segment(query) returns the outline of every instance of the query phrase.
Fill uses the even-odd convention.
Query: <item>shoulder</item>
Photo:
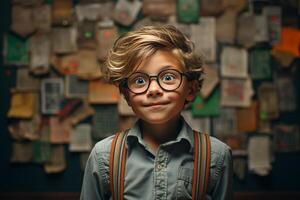
[[[211,144],[211,158],[212,164],[219,165],[223,165],[227,162],[231,160],[231,151],[230,147],[218,139],[214,137],[210,136]]]
[[[110,136],[96,143],[92,151],[97,155],[106,154],[110,152],[110,149],[114,135],[113,135],[111,136]]]

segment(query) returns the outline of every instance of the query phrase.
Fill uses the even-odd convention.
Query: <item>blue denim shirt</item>
[[[124,190],[124,199],[133,200],[146,200],[191,199],[193,172],[193,158],[194,144],[193,131],[189,125],[183,119],[183,125],[179,134],[175,140],[160,145],[155,155],[144,142],[137,122],[134,127],[129,130],[127,139],[128,157],[126,162]],[[99,141],[94,147],[88,159],[84,175],[80,200],[97,200],[112,199],[110,194],[109,183],[109,156],[110,148],[113,136]],[[211,160],[209,184],[206,199],[220,200],[223,199],[232,199],[232,165],[231,152],[228,146],[212,136],[211,139]]]

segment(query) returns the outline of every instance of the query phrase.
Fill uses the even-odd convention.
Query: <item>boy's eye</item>
[[[168,73],[166,74],[164,74],[161,78],[162,81],[165,82],[173,82],[176,78],[177,77],[173,75],[175,74]]]
[[[141,85],[146,83],[146,81],[144,77],[136,77],[134,81],[135,84],[137,85]]]

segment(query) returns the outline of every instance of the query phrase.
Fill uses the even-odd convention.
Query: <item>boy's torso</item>
[[[136,126],[130,129],[127,140],[128,155],[126,163],[125,185],[124,192],[124,199],[143,199],[147,200],[166,199],[191,199],[193,172],[193,145],[192,130],[185,122],[180,133],[176,140],[167,143],[160,146],[155,156],[151,151],[144,143],[138,132],[138,128]],[[211,138],[211,143],[212,149],[211,156],[210,179],[209,179],[207,199],[212,199],[210,195],[213,191],[214,186],[222,173],[222,166],[224,161],[226,150],[228,151],[228,147],[224,144],[214,138]],[[99,174],[100,176],[104,176],[105,181],[104,182],[106,190],[109,193],[108,179],[109,175],[108,164],[110,147],[112,140],[112,136],[97,143],[95,149],[97,156],[102,157],[97,165],[104,174]]]

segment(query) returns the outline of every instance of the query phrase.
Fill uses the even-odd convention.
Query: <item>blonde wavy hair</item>
[[[172,25],[164,25],[162,26],[145,26],[139,29],[127,33],[119,37],[115,42],[113,47],[109,52],[106,60],[101,68],[103,76],[107,81],[118,85],[122,79],[128,77],[140,64],[144,60],[148,58],[158,50],[163,49],[170,49],[174,54],[182,63],[186,70],[192,74],[193,79],[198,80],[200,89],[202,84],[203,62],[203,55],[196,55],[194,51],[194,44],[180,31]]]

